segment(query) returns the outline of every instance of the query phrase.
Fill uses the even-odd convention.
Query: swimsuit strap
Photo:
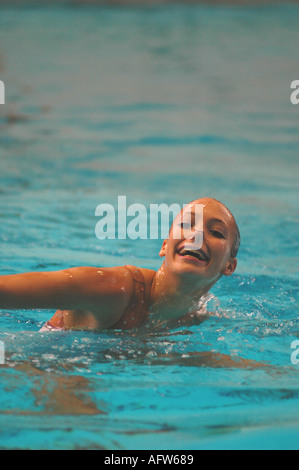
[[[145,282],[144,277],[141,271],[141,270],[134,266],[130,265],[126,265],[122,267],[126,269],[131,273],[131,274],[134,280],[139,283],[142,283],[145,288]]]
[[[134,281],[133,293],[128,306],[126,310],[118,322],[113,327],[113,329],[129,329],[141,326],[145,323],[148,317],[148,313],[145,302],[145,282],[144,277],[140,269],[134,266],[129,265],[125,265],[124,268],[128,270],[131,274]]]

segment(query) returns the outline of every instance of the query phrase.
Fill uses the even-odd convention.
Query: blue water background
[[[72,266],[110,266],[128,264],[158,269],[161,240],[109,240],[101,243],[95,236],[95,207],[102,202],[117,205],[117,195],[126,195],[128,204],[177,203],[181,205],[201,196],[212,196],[226,203],[236,216],[242,235],[238,269],[231,279],[222,279],[213,289],[209,308],[219,315],[199,325],[157,331],[41,334],[37,332],[53,312],[0,310],[0,340],[4,342],[6,362],[0,373],[0,448],[68,449],[83,448],[133,449],[299,448],[299,391],[298,366],[291,364],[291,343],[299,337],[298,310],[298,108],[290,103],[290,83],[298,78],[298,53],[299,47],[298,6],[285,4],[274,7],[247,8],[195,6],[140,9],[76,8],[64,7],[0,9],[0,78],[6,85],[6,106],[0,106],[0,253],[0,274],[63,269]],[[222,365],[219,354],[253,360],[271,367],[239,369]]]

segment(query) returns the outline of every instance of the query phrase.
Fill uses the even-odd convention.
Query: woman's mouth
[[[206,264],[209,262],[210,258],[207,253],[203,250],[202,249],[196,250],[184,247],[180,249],[178,253],[180,257],[184,257],[184,258],[192,261],[196,261],[197,263]]]

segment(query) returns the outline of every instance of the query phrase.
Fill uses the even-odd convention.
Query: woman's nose
[[[197,250],[202,248],[202,247],[204,240],[204,233],[202,230],[198,230],[194,229],[190,234],[190,238],[189,238],[193,245],[193,248]]]

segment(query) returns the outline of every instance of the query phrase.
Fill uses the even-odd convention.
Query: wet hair
[[[220,201],[218,201],[215,199],[213,199],[223,205],[227,210],[233,219],[235,226],[235,230],[231,252],[231,256],[232,258],[236,258],[240,247],[241,242],[241,238],[240,231],[234,216],[228,207]]]
[[[241,239],[240,232],[237,224],[234,218],[235,226],[235,231],[232,248],[231,253],[231,255],[233,258],[237,257],[238,252],[240,247]]]

